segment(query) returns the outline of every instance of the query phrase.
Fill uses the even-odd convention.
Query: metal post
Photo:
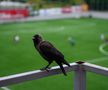
[[[81,64],[83,64],[78,62],[78,67],[75,71],[74,78],[74,90],[86,90],[86,72]]]

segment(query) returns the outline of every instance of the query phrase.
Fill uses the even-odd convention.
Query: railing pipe
[[[70,67],[69,67],[65,65],[63,65],[64,68],[66,72],[74,71],[74,83],[73,90],[86,90],[86,73],[87,71],[103,75],[108,76],[108,68],[92,64],[80,61],[75,63],[70,63]],[[46,77],[55,75],[59,74],[63,73],[62,72],[59,66],[54,66],[56,67],[52,67],[49,71],[43,71],[39,70],[31,71],[23,73],[13,75],[2,77],[0,77],[0,87],[7,86],[9,85],[21,83],[27,81],[34,80]]]
[[[45,71],[38,70],[32,71],[27,72],[13,75],[2,77],[0,79],[0,87],[7,86],[9,85],[21,83],[27,81],[34,80],[42,78],[49,76],[52,76],[57,74],[61,74],[62,72],[59,66],[54,66],[56,67],[53,67],[48,71],[45,70]],[[71,63],[71,65],[70,63],[71,67],[69,67],[65,65],[64,66],[64,67],[67,73],[68,72],[69,72],[73,70],[77,67],[77,64],[75,63]]]

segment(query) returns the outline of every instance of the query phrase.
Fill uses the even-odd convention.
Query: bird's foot
[[[39,69],[43,71],[44,70],[48,71],[49,73],[50,68],[48,67],[49,68],[43,67],[45,68]]]

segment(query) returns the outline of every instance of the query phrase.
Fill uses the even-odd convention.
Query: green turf
[[[108,43],[103,49],[106,51],[108,51]]]
[[[103,43],[100,39],[100,35],[103,33],[108,33],[108,22],[107,20],[95,19],[65,19],[61,20],[42,21],[38,22],[22,23],[8,24],[0,25],[0,76],[2,76],[14,74],[33,70],[39,69],[46,65],[47,63],[36,51],[33,45],[32,38],[34,34],[38,33],[42,34],[42,35],[44,39],[49,41],[62,52],[65,56],[66,60],[70,62],[70,63],[79,60],[83,60],[85,61],[103,57],[107,57],[104,55],[100,53],[98,49],[99,45]],[[45,78],[28,82],[20,84],[10,86],[8,87],[12,90],[72,90],[73,87],[72,84],[73,73],[68,73],[68,76],[66,77],[63,75],[58,75]],[[87,80],[87,90],[108,90],[108,78],[103,76],[97,75],[90,73],[88,73]],[[106,60],[107,61],[92,62],[95,63],[95,64],[108,67],[108,61]],[[67,39],[72,36],[75,40],[75,46],[71,46]],[[15,43],[13,42],[13,38],[17,33],[20,37],[20,41],[19,43]],[[50,66],[54,66],[58,64],[54,63]]]

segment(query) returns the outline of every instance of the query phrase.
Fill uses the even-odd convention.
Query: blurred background
[[[0,77],[29,71],[36,70],[37,70],[45,66],[47,63],[38,53],[35,49],[33,44],[32,37],[33,35],[37,34],[41,34],[44,39],[45,40],[49,41],[59,50],[64,54],[66,60],[70,63],[80,60],[99,65],[103,66],[108,67],[108,0],[0,0]],[[0,88],[0,90],[56,90],[72,90],[73,88],[73,72],[69,72],[67,77],[66,77],[62,74],[41,79],[27,82],[23,83]],[[107,81],[108,83],[108,78],[106,77],[91,73],[87,73],[87,90],[108,90],[108,88]],[[55,66],[57,65],[54,61],[51,66]]]

